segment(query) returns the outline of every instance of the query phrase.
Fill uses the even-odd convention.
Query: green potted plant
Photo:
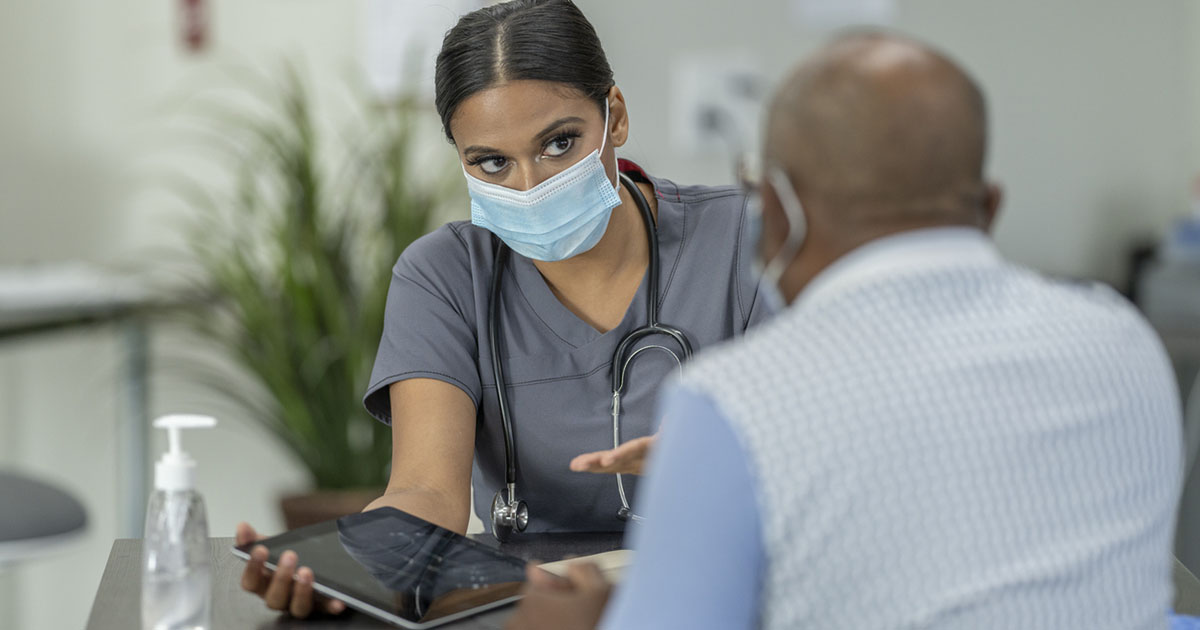
[[[426,155],[437,126],[427,107],[411,99],[365,106],[364,127],[342,148],[323,145],[309,87],[290,66],[267,94],[259,113],[227,109],[205,114],[221,150],[214,164],[229,184],[224,191],[189,183],[178,187],[196,217],[188,232],[188,243],[199,265],[201,287],[212,306],[194,318],[195,330],[234,361],[242,374],[202,380],[239,402],[308,469],[315,492],[283,498],[283,510],[289,528],[358,511],[385,487],[391,455],[390,429],[369,416],[360,405],[381,333],[391,269],[402,249],[429,230],[438,210],[458,199],[451,163],[441,167]]]

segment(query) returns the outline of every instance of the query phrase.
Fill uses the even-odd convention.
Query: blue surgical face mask
[[[515,252],[532,259],[549,262],[564,260],[590,250],[600,241],[606,231],[613,209],[621,204],[618,186],[610,181],[600,157],[607,139],[609,113],[606,101],[604,138],[600,149],[594,151],[575,164],[528,190],[519,191],[483,181],[472,176],[463,169],[471,199],[471,221],[496,235]]]

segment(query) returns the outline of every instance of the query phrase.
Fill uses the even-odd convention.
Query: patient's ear
[[[987,182],[986,187],[985,196],[983,206],[982,228],[985,232],[990,233],[995,220],[999,212],[1003,199],[1003,191],[1000,185],[994,182]]]

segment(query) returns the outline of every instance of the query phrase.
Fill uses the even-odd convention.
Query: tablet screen
[[[273,568],[283,552],[290,549],[299,555],[301,565],[313,569],[316,587],[334,591],[336,596],[367,612],[416,626],[462,616],[466,612],[499,604],[515,597],[525,579],[525,562],[394,508],[386,507],[299,529],[261,541],[270,551],[268,562]],[[254,545],[239,548],[244,555]],[[376,610],[363,609],[361,603]]]

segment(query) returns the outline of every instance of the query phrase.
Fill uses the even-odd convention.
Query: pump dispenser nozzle
[[[158,418],[153,424],[157,428],[168,430],[169,449],[155,465],[155,484],[157,489],[168,491],[191,490],[194,486],[194,472],[195,462],[182,450],[180,430],[185,429],[210,428],[216,426],[216,421],[213,417],[200,415],[169,415]]]

